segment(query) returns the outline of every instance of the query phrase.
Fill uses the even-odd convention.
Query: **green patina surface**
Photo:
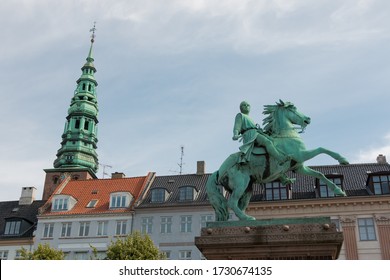
[[[307,149],[300,135],[311,122],[310,118],[297,110],[293,103],[280,100],[274,105],[265,105],[263,114],[267,116],[263,120],[263,129],[249,117],[250,107],[249,102],[243,101],[240,105],[240,112],[236,116],[233,131],[233,140],[242,140],[243,144],[239,148],[239,152],[230,155],[222,164],[219,169],[210,176],[206,184],[206,188],[209,200],[216,213],[216,221],[227,221],[229,217],[229,207],[240,220],[255,220],[255,218],[245,213],[246,209],[250,202],[253,183],[262,184],[278,181],[283,185],[287,186],[293,183],[295,179],[287,176],[287,171],[291,171],[316,178],[325,183],[329,190],[333,191],[336,196],[346,196],[346,193],[323,174],[304,165],[304,162],[321,154],[329,155],[341,164],[349,164],[344,157],[337,153],[322,147],[314,149]],[[221,189],[221,185],[230,195],[225,196]],[[259,147],[264,149],[259,153]]]
[[[98,139],[97,137],[98,111],[98,106],[96,88],[98,84],[95,79],[94,74],[96,73],[96,69],[93,63],[94,61],[92,54],[94,39],[94,34],[93,32],[90,47],[86,62],[81,69],[82,73],[80,77],[76,82],[77,86],[68,111],[67,119],[62,137],[61,147],[58,151],[54,163],[54,168],[87,168],[96,173],[98,169],[98,157],[96,152]],[[95,26],[91,31],[95,32]]]
[[[288,218],[270,219],[250,220],[228,221],[208,222],[206,225],[207,228],[213,228],[234,227],[238,227],[240,226],[245,227],[277,225],[305,224],[311,224],[315,223],[324,224],[330,224],[331,222],[330,217],[307,217],[305,218]]]

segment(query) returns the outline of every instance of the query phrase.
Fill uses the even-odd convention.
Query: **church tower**
[[[95,175],[98,169],[98,157],[96,152],[98,139],[97,140],[98,109],[97,96],[96,91],[97,83],[94,76],[96,70],[92,53],[96,30],[95,25],[92,29],[91,43],[86,62],[81,69],[82,73],[79,79],[76,81],[77,85],[68,110],[68,114],[62,136],[61,148],[57,151],[56,158],[54,162],[54,169],[45,169],[46,175],[42,200],[47,200],[59,183],[66,179],[92,179],[97,178]]]

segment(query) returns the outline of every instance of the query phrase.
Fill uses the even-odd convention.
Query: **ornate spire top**
[[[95,26],[96,26],[96,22],[95,20],[93,28],[90,29],[90,32],[92,32],[91,39],[91,43],[94,43],[94,40],[96,36],[95,33],[96,29],[97,30]]]

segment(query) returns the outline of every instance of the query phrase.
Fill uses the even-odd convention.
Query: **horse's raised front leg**
[[[246,214],[245,213],[245,209],[241,209],[238,204],[243,195],[245,200],[245,194],[247,194],[247,189],[250,182],[250,176],[240,172],[234,172],[234,175],[231,176],[229,182],[229,187],[233,190],[228,200],[228,205],[240,220],[255,220],[255,218]],[[241,201],[240,204],[241,207],[245,206],[245,201]]]
[[[340,164],[345,165],[349,164],[348,160],[342,156],[338,153],[329,150],[322,147],[320,147],[315,149],[302,151],[297,155],[293,155],[294,161],[295,160],[299,162],[304,162],[313,158],[321,154],[326,154],[338,161]]]
[[[325,182],[329,189],[333,191],[336,197],[337,196],[346,196],[346,194],[341,188],[336,185],[330,180],[324,176],[321,172],[314,170],[306,166],[301,165],[296,171],[298,173],[311,176],[323,181],[324,182]]]

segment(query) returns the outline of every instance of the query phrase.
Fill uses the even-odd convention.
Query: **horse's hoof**
[[[343,196],[341,197],[346,197],[347,196],[345,192],[341,190],[336,192],[335,190],[334,195],[340,197]]]
[[[344,159],[340,159],[339,162],[339,164],[344,165],[348,165],[349,164],[348,160],[347,160],[343,158]]]

